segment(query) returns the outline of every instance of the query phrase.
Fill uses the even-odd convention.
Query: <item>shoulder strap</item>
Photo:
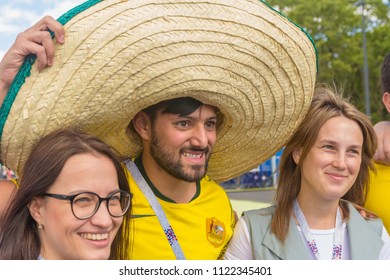
[[[18,190],[19,188],[19,181],[16,179],[15,178],[11,178],[10,181],[12,181],[16,187]]]
[[[127,159],[125,162],[127,168],[131,174],[133,178],[147,199],[149,203],[154,211],[163,229],[167,239],[175,255],[177,260],[185,260],[185,257],[173,229],[169,223],[165,214],[161,206],[150,187],[133,161]]]

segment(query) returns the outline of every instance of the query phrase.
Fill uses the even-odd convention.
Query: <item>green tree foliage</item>
[[[363,112],[365,112],[364,65],[362,26],[363,21],[362,8],[364,2],[364,15],[366,30],[366,40],[368,63],[370,102],[371,116],[374,123],[385,119],[390,120],[390,116],[383,106],[381,99],[382,94],[380,86],[380,67],[385,54],[390,52],[390,23],[388,17],[390,10],[390,6],[387,1],[377,0],[352,1],[348,0],[286,0],[282,1],[270,0],[266,2],[308,32],[315,42],[319,57],[318,83],[334,84],[339,88],[343,88],[345,95],[349,96],[351,101]]]

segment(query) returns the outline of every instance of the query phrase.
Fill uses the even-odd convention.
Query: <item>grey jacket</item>
[[[276,206],[271,206],[266,208],[247,211],[243,213],[251,237],[252,247],[254,259],[279,260],[277,259],[288,260],[306,260],[311,259],[310,253],[302,239],[296,226],[290,226],[296,224],[291,217],[289,231],[283,246],[277,237],[271,232],[270,225],[272,216]],[[378,259],[379,254],[384,242],[382,241],[383,222],[379,219],[365,220],[353,206],[352,204],[349,204],[350,214],[350,218],[347,224],[347,228],[349,239],[350,254],[352,259],[361,260]]]

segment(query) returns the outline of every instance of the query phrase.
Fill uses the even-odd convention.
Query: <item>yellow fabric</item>
[[[186,259],[218,259],[224,252],[225,248],[233,233],[234,223],[234,214],[228,197],[223,188],[206,176],[200,183],[200,195],[188,203],[179,204],[168,202],[158,198],[170,224],[173,228]],[[152,259],[156,260],[169,259],[175,259],[175,256],[159,222],[147,200],[131,176],[128,171],[130,189],[133,194],[132,223],[132,232],[128,258],[141,260]]]
[[[19,181],[18,180],[13,178],[14,179],[10,179],[10,181],[12,181],[19,190]]]
[[[368,194],[368,198],[366,202],[365,207],[379,216],[382,220],[387,231],[390,232],[390,166],[375,163],[375,166],[377,170],[377,175],[371,172],[371,179],[370,190]]]

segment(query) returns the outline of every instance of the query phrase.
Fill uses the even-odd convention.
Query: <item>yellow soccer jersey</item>
[[[367,200],[365,206],[369,210],[373,212],[379,216],[382,220],[387,231],[390,232],[390,166],[375,163],[375,166],[377,170],[377,175],[371,173],[371,182]]]
[[[187,259],[209,260],[218,259],[224,252],[225,248],[233,233],[234,223],[234,213],[231,206],[230,201],[224,189],[206,176],[197,185],[197,193],[190,203],[178,204],[163,198],[157,193],[158,201],[161,205],[169,222],[173,229],[184,254]],[[130,187],[133,197],[131,241],[129,251],[129,259],[145,260],[149,259],[156,260],[160,260],[175,259],[175,256],[156,215],[143,194],[128,171]],[[142,174],[146,177],[142,166],[136,161]],[[148,183],[151,184],[148,178],[145,178]],[[153,185],[152,189],[156,192]]]

